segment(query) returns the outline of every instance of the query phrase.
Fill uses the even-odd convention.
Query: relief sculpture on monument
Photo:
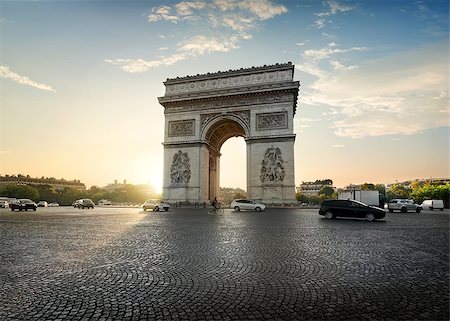
[[[287,116],[286,112],[279,112],[275,113],[268,113],[258,114],[257,117],[257,129],[260,130],[274,129],[287,128]]]
[[[170,171],[170,176],[172,184],[188,183],[190,179],[191,175],[190,164],[190,160],[187,152],[183,153],[180,149],[173,157],[172,165]]]
[[[191,119],[192,120],[173,121],[169,121],[169,136],[173,137],[174,136],[187,136],[194,135],[194,132],[195,120]]]
[[[260,177],[262,182],[280,182],[284,180],[285,174],[284,161],[281,155],[281,149],[273,147],[268,148],[264,154],[264,158],[261,164],[261,175]]]

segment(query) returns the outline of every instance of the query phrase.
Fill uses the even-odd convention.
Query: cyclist
[[[217,197],[214,197],[213,201],[211,203],[212,208],[213,206],[214,211],[217,211],[219,203],[218,204]]]

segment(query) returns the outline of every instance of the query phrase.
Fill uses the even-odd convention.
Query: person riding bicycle
[[[217,211],[219,204],[217,200],[217,197],[215,197],[211,203],[211,207],[212,205],[215,211],[216,209]]]

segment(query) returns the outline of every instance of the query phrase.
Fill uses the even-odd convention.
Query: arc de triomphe
[[[158,98],[160,104],[164,106],[165,120],[163,192],[163,199],[168,202],[208,202],[219,195],[219,188],[221,147],[228,138],[240,136],[245,139],[247,148],[247,198],[270,203],[290,203],[295,201],[294,159],[294,145],[293,120],[296,110],[299,82],[293,81],[294,65],[289,63],[212,73],[208,74],[167,79],[164,83],[166,91],[164,96]]]

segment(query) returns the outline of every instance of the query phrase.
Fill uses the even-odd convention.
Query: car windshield
[[[353,203],[356,203],[360,205],[366,206],[368,205],[364,203],[356,200],[352,200]]]

